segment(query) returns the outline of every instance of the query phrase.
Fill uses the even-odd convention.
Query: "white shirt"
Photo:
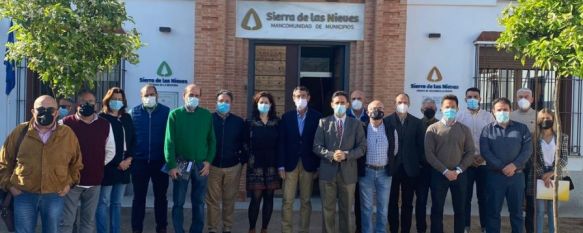
[[[555,159],[556,147],[555,137],[553,137],[550,141],[550,143],[547,143],[544,139],[540,139],[541,145],[541,150],[543,155],[544,165],[545,166],[552,166]]]
[[[476,154],[480,154],[479,142],[482,131],[485,126],[495,121],[494,116],[489,112],[480,109],[476,114],[472,114],[472,112],[468,109],[464,109],[459,112],[456,118],[456,121],[466,126],[470,129],[476,150]]]

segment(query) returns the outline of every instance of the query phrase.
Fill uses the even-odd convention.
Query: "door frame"
[[[256,46],[269,45],[275,46],[278,45],[285,46],[290,45],[294,45],[298,46],[298,59],[297,63],[300,67],[301,51],[301,46],[342,46],[344,49],[344,66],[341,72],[340,76],[342,79],[343,90],[345,91],[349,90],[350,48],[350,42],[334,41],[315,41],[293,40],[275,40],[253,39],[249,39],[248,54],[248,63],[247,96],[247,115],[250,119],[253,108],[253,98],[255,94],[255,61],[256,57],[255,50]],[[298,82],[299,84],[300,69],[297,72]],[[287,69],[286,74],[287,76]]]

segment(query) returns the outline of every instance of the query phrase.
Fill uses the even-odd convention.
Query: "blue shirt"
[[[527,126],[523,124],[511,120],[505,129],[496,122],[491,123],[483,128],[480,138],[480,153],[487,163],[488,168],[493,170],[500,171],[509,164],[512,163],[517,167],[517,171],[522,170],[527,162],[530,158],[533,152],[531,134]]]
[[[299,131],[300,137],[303,133],[304,125],[305,125],[305,121],[307,113],[307,108],[305,113],[304,111],[303,117],[298,111],[297,114],[297,118]]]
[[[346,114],[349,117],[351,117],[359,120],[364,123],[368,123],[369,121],[369,117],[366,110],[365,111],[364,109],[358,117],[356,116],[355,115],[352,108],[348,110]]]

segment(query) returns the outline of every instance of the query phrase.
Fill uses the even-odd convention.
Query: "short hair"
[[[406,96],[408,101],[410,104],[410,99],[409,95],[403,92],[402,92],[400,93],[399,93],[395,95],[395,100],[396,102],[396,98],[401,95],[405,96],[405,98]]]
[[[456,106],[459,106],[458,99],[456,95],[450,94],[448,94],[444,96],[441,101],[441,104],[442,106],[446,99],[447,100],[453,100],[456,104]]]
[[[494,106],[499,103],[500,103],[500,102],[505,104],[509,106],[510,107],[511,105],[512,107],[511,102],[508,98],[502,97],[495,99],[492,103],[492,110],[494,110]]]
[[[232,101],[234,97],[233,96],[232,92],[228,90],[224,89],[222,89],[218,91],[216,97],[218,100],[218,97],[222,95],[226,95],[230,97],[231,101]]]
[[[276,106],[273,95],[268,92],[264,91],[260,91],[262,92],[258,92],[254,97],[254,100],[252,114],[254,119],[259,119],[260,115],[259,111],[258,110],[258,104],[259,100],[263,97],[266,97],[269,101],[271,106],[269,111],[268,114],[269,119],[277,119]]]
[[[343,91],[337,91],[333,93],[331,99],[332,102],[334,98],[342,96],[346,98],[347,102],[349,100],[349,96]]]
[[[427,97],[422,101],[422,104],[430,103],[435,104],[435,100],[433,98]]]
[[[531,90],[528,88],[521,88],[517,90],[516,93],[518,96],[518,93],[525,92],[529,93],[529,94],[532,98],[533,94],[532,90]]]
[[[481,92],[479,88],[473,87],[471,87],[467,89],[465,93],[467,96],[468,92],[478,92],[476,93],[481,94]]]
[[[72,98],[68,97],[61,97],[59,98],[58,98],[57,102],[61,101],[59,100],[64,100],[69,102],[71,103],[75,103]]]
[[[199,89],[199,93],[201,97],[202,95],[202,88],[198,85],[194,83],[189,83],[191,84],[188,84],[184,87],[183,92],[183,96],[187,94],[187,90],[191,87],[194,87]]]
[[[86,89],[82,89],[82,90],[78,92],[77,99],[77,103],[82,103],[79,101],[81,101],[83,96],[89,94],[93,96],[94,98],[96,97],[94,93],[94,92],[90,91],[92,90]]]
[[[103,104],[102,111],[106,113],[112,112],[109,106],[110,101],[114,94],[121,94],[123,99],[123,105],[121,109],[119,111],[120,115],[126,113],[127,101],[125,93],[121,88],[117,87],[111,87],[107,92],[103,100]]]
[[[302,85],[295,87],[292,92],[293,95],[293,92],[300,91],[305,91],[309,96],[310,94],[310,92],[308,88],[304,86],[300,86]]]
[[[155,85],[149,83],[149,84],[144,85],[140,90],[140,92],[144,92],[149,88],[153,88],[155,93],[158,94],[157,89]]]

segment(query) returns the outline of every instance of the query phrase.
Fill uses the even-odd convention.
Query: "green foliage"
[[[534,66],[546,70],[558,70],[560,77],[572,76],[583,77],[583,0],[518,0],[517,3],[511,5],[505,9],[499,21],[505,28],[497,42],[500,49],[505,49],[516,54],[516,59],[520,59],[524,64],[526,59],[534,60]]]
[[[0,17],[11,18],[14,24],[10,30],[15,32],[16,42],[7,44],[9,51],[6,59],[14,61],[28,60],[28,68],[39,74],[41,80],[53,88],[57,95],[71,96],[86,85],[93,86],[95,77],[98,72],[105,72],[111,69],[124,58],[134,64],[138,62],[138,56],[135,51],[142,46],[138,33],[135,29],[124,33],[120,30],[124,22],[133,22],[131,18],[127,16],[124,3],[118,0],[0,0]]]

